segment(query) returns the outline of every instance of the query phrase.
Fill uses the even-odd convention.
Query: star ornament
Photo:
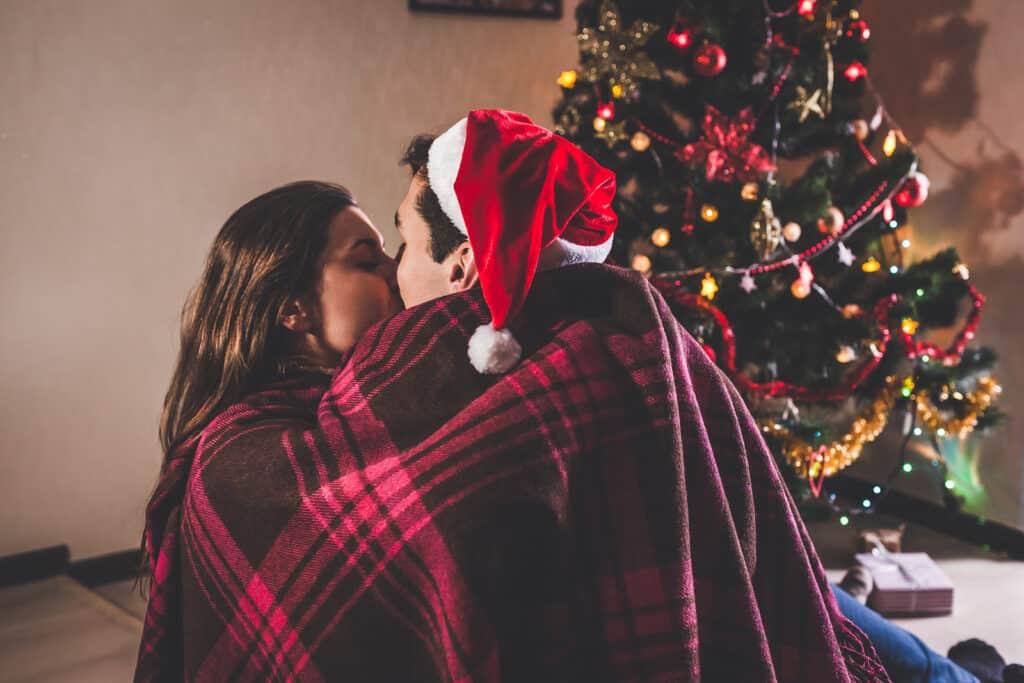
[[[824,120],[825,114],[821,102],[823,91],[819,89],[809,96],[807,90],[801,86],[797,86],[796,91],[796,99],[788,105],[787,109],[800,110],[799,122],[804,123],[812,112],[820,118]]]
[[[838,260],[844,265],[848,267],[853,265],[856,257],[852,250],[848,248],[846,244],[842,242],[839,242],[838,247]]]
[[[629,28],[623,25],[619,8],[610,0],[603,0],[600,6],[598,27],[585,27],[577,34],[584,79],[590,82],[597,83],[607,78],[611,86],[620,86],[627,91],[634,85],[636,79],[660,80],[660,70],[643,49],[652,35],[660,29],[658,25],[638,19]]]
[[[628,136],[625,131],[626,122],[622,121],[615,124],[606,124],[601,131],[595,132],[595,137],[605,141],[610,149],[627,140]]]
[[[750,294],[758,288],[754,279],[749,272],[745,272],[743,276],[740,283],[740,287],[748,294]]]

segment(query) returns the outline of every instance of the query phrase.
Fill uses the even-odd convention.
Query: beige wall
[[[77,558],[132,547],[137,541],[144,504],[160,459],[156,436],[159,409],[174,359],[178,311],[217,229],[233,208],[274,185],[300,178],[325,178],[348,184],[390,238],[392,215],[405,190],[408,174],[396,162],[411,134],[442,129],[473,107],[499,106],[521,110],[548,124],[558,90],[553,78],[576,62],[571,13],[562,22],[409,14],[405,0],[247,0],[243,2],[196,0],[0,0],[0,312],[0,384],[4,388],[0,414],[0,555],[68,541]]]
[[[576,61],[571,4],[563,22],[409,15],[405,0],[250,0],[239,2],[196,0],[0,0],[0,314],[0,382],[4,389],[0,412],[0,555],[68,541],[77,558],[134,546],[144,506],[160,457],[155,436],[159,410],[176,349],[177,314],[213,236],[230,211],[259,192],[291,179],[317,177],[348,183],[385,231],[407,180],[395,161],[410,133],[443,128],[473,106],[502,106],[526,111],[544,123],[558,94],[552,78]],[[979,164],[975,148],[982,134],[973,118],[993,126],[1014,150],[1024,147],[1019,105],[1024,89],[1017,68],[1024,4],[977,0],[967,18],[990,24],[973,56],[953,37],[944,42],[955,58],[948,70],[931,65],[944,55],[905,47],[906,35],[945,21],[969,0],[873,0],[865,13],[876,27],[878,81],[916,140],[925,134],[970,167]],[[1015,350],[1024,324],[1018,303],[1024,250],[1024,220],[1015,215],[1004,229],[984,206],[993,202],[982,186],[974,212],[947,226],[949,211],[927,218],[936,235],[925,239],[921,214],[917,248],[922,255],[941,240],[956,242],[971,257],[976,280],[992,301],[982,333],[1005,353],[1001,371],[1010,412],[1024,414],[1019,386],[1024,380],[1024,358]],[[1011,521],[1019,519],[1023,430],[1019,421],[983,444],[993,515]],[[923,73],[937,94],[925,107],[909,96],[907,81]],[[968,62],[967,79],[982,93],[974,112],[963,111],[964,77],[955,64]],[[940,195],[953,173],[926,152],[927,168]]]

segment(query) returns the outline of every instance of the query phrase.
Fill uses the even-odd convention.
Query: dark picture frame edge
[[[539,10],[508,10],[479,7],[479,0],[473,0],[473,7],[456,6],[455,4],[448,6],[441,4],[444,0],[408,0],[408,7],[411,12],[424,13],[455,14],[515,18],[536,18],[552,20],[559,20],[563,17],[564,7],[564,0],[551,0],[556,7],[551,12]]]

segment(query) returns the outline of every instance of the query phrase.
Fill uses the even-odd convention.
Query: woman
[[[182,627],[200,603],[194,596],[214,589],[195,585],[187,566],[191,544],[200,543],[205,521],[189,512],[190,479],[202,476],[203,469],[193,462],[202,438],[225,432],[244,419],[254,435],[242,446],[219,449],[215,466],[238,467],[236,495],[248,498],[231,507],[252,518],[255,525],[268,524],[275,514],[284,514],[278,498],[247,487],[246,467],[260,467],[258,453],[280,448],[281,425],[307,423],[339,360],[369,327],[401,309],[395,277],[396,263],[383,251],[383,239],[346,188],[327,183],[308,181],[286,185],[251,200],[230,216],[215,238],[200,280],[183,310],[180,354],[164,404],[159,436],[165,454],[160,480],[147,508],[147,527],[143,541],[144,571],[152,576],[146,633],[140,650],[136,680],[176,680],[214,675],[187,668],[200,660],[189,653],[190,635]]]

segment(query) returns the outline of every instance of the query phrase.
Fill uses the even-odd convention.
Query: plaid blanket
[[[579,265],[539,274],[523,313],[511,326],[524,348],[524,362],[506,376],[482,376],[472,369],[465,354],[468,337],[488,316],[479,289],[414,308],[373,328],[332,377],[307,375],[288,378],[230,407],[169,460],[146,519],[155,575],[135,680],[282,680],[367,682],[588,681],[836,682],[889,680],[865,636],[841,616],[809,539],[760,433],[734,388],[674,319],[665,302],[643,278],[609,266]]]

